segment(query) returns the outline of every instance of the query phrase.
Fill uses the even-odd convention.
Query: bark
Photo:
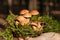
[[[37,5],[37,0],[29,0],[29,10],[33,10],[38,8]]]

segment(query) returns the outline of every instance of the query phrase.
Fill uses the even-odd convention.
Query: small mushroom
[[[20,22],[22,23],[20,23],[23,27],[25,24],[29,24],[29,19],[26,19]]]
[[[39,22],[38,21],[37,27],[40,28],[42,27],[41,23]]]
[[[40,13],[36,10],[32,10],[30,13],[32,14],[30,15],[38,15]]]
[[[37,30],[37,27],[36,26],[32,26],[35,31]]]
[[[37,23],[35,22],[31,22],[30,25],[35,26],[37,26]]]
[[[41,30],[42,32],[43,28],[40,22],[38,22],[37,27],[40,32]]]
[[[29,13],[25,13],[27,14],[22,15],[27,18],[31,17],[33,16]]]
[[[20,23],[17,21],[16,20],[15,25],[18,25]]]
[[[22,15],[26,13],[29,13],[29,11],[25,9],[21,11],[20,14],[22,14]]]
[[[19,22],[20,22],[26,19],[22,16],[18,16],[17,19]]]
[[[35,27],[37,26],[32,26],[35,31],[39,31],[42,32],[43,28],[41,27],[42,28]]]

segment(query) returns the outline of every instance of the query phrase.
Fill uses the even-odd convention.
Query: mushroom
[[[17,19],[19,22],[24,21],[26,19],[22,16],[18,16]]]
[[[29,11],[25,9],[21,11],[20,14],[22,14],[22,15],[26,13],[29,13]]]
[[[29,24],[29,19],[26,19],[20,22],[22,23],[20,23],[23,27],[25,24]]]
[[[41,23],[39,22],[38,21],[37,27],[40,28],[42,27]]]
[[[37,26],[37,23],[35,22],[31,22],[30,25],[35,26]]]
[[[43,29],[43,28],[40,22],[39,21],[37,25],[38,31],[42,31]]]
[[[35,27],[37,26],[32,26],[35,31],[39,31],[42,32],[43,28],[41,27],[42,28]]]
[[[22,15],[27,18],[31,17],[33,16],[29,13],[25,13],[27,14]]]
[[[37,27],[36,26],[32,26],[35,31],[37,30]]]
[[[42,24],[41,26],[40,22],[36,21],[37,22],[31,22],[30,26],[31,24],[33,28],[35,31],[42,31],[43,29]]]
[[[30,13],[32,14],[30,15],[38,15],[40,13],[36,10],[32,10]]]
[[[20,23],[17,21],[16,20],[15,25],[18,25]]]

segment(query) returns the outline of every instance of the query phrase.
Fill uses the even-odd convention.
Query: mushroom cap
[[[33,16],[29,13],[27,13],[22,16],[26,17],[31,17]]]
[[[26,24],[29,24],[29,19],[25,19],[23,22],[22,20],[20,24],[23,26]]]
[[[22,16],[18,16],[17,19],[19,22],[20,22],[26,19]]]
[[[37,25],[37,23],[35,22],[31,22],[30,25],[38,26]]]
[[[38,15],[40,13],[36,10],[32,10],[30,13],[32,14],[30,15]]]
[[[23,10],[21,10],[20,13],[21,14],[29,13],[29,11],[25,9]]]

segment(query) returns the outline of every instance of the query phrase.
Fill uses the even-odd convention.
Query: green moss
[[[31,16],[31,21],[35,21],[39,19],[37,18],[40,16],[36,15],[32,17]]]
[[[59,29],[60,31],[60,22],[57,21],[57,20],[50,18],[52,17],[46,16],[41,16],[41,20],[46,22],[47,23],[44,29],[44,32],[60,32]]]
[[[41,33],[41,32],[36,31],[35,32],[31,26],[26,24],[27,25],[22,26],[20,25],[16,26],[15,23],[15,16],[11,15],[8,15],[7,19],[6,19],[10,25],[8,26],[10,27],[7,27],[4,33],[0,33],[0,37],[3,37],[7,40],[13,40],[14,35],[17,36],[27,37],[28,36],[32,37],[36,37],[40,35]],[[40,16],[42,18],[40,20],[44,21],[45,23],[46,21],[46,25],[43,29],[43,32],[42,33],[46,32],[60,32],[60,22],[59,22],[56,20],[48,16]],[[39,16],[34,16],[30,18],[31,21],[35,21],[38,20],[38,18]],[[12,33],[13,31],[14,33],[15,34]]]

